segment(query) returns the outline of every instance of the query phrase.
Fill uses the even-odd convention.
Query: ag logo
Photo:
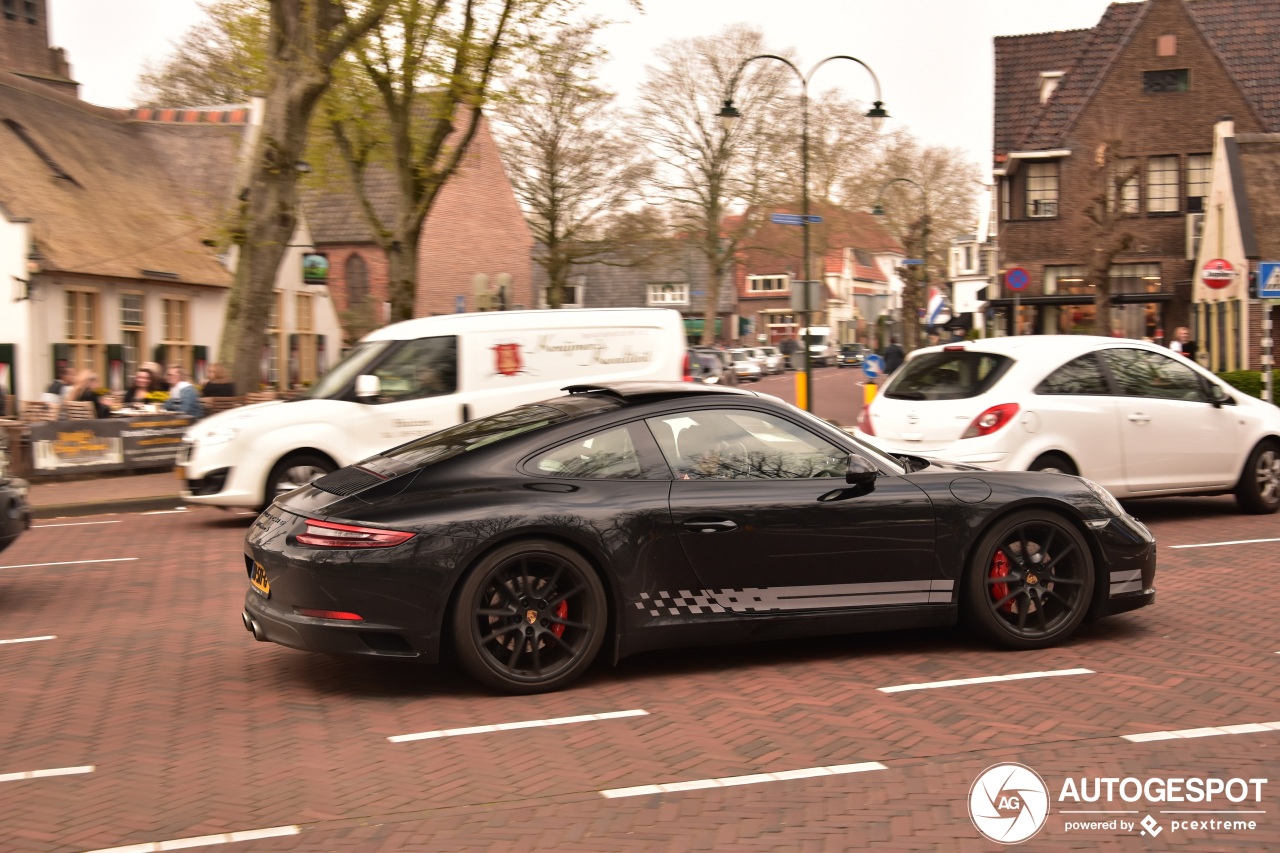
[[[981,834],[993,841],[1004,844],[1018,844],[1031,838],[1043,827],[1049,812],[1050,801],[1047,788],[1042,778],[1033,770],[1021,764],[1007,763],[992,766],[979,775],[972,785],[969,798],[969,810],[972,821]]]

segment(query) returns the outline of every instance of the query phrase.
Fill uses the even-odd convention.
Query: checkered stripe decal
[[[830,608],[850,608],[904,604],[950,603],[954,581],[946,580],[775,587],[714,590],[679,590],[674,594],[662,589],[653,595],[643,591],[633,606],[653,617],[725,613],[772,612],[794,610]]]

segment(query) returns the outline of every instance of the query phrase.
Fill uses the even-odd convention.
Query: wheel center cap
[[[525,618],[528,624],[532,625],[536,622],[538,618],[538,614],[536,610],[531,609],[526,611]]]
[[[1028,574],[1026,577],[1026,581],[1028,585],[1034,585],[1038,584],[1038,577],[1034,574]]]

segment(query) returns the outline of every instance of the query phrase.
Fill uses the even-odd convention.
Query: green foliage
[[[1217,373],[1218,377],[1234,388],[1253,397],[1261,399],[1264,386],[1263,372],[1254,370],[1239,370]],[[1273,389],[1280,389],[1280,369],[1272,372]]]

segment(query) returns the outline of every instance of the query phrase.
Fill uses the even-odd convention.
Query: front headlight
[[[1083,477],[1077,477],[1098,499],[1105,509],[1115,517],[1120,517],[1126,515],[1125,511],[1115,496],[1095,482]]]
[[[229,442],[238,434],[238,428],[231,426],[214,427],[198,435],[192,437],[192,443],[208,447]]]

